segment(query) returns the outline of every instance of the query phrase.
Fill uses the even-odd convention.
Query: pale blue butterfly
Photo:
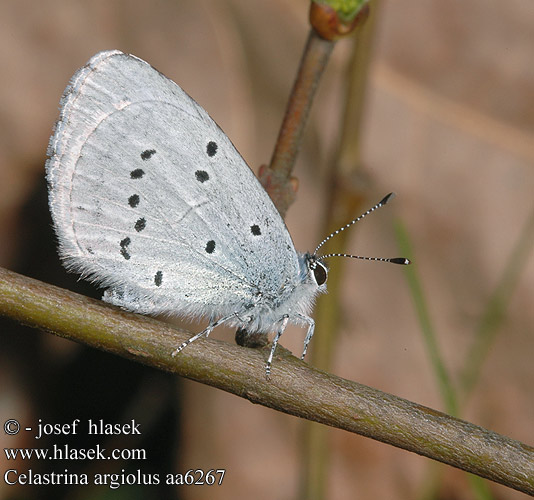
[[[284,222],[264,189],[227,137],[203,109],[177,85],[139,58],[117,51],[98,53],[74,75],[62,98],[60,116],[49,145],[47,167],[50,206],[59,243],[60,254],[67,268],[106,287],[103,300],[135,312],[210,318],[210,326],[177,348],[175,355],[196,338],[208,335],[215,327],[224,323],[251,332],[276,333],[266,367],[268,377],[277,343],[289,322],[307,326],[302,358],[314,333],[314,320],[309,316],[316,294],[326,291],[327,268],[322,260],[337,254],[317,256],[317,251],[334,233],[321,243],[313,253],[297,253]],[[340,230],[345,229],[389,200],[390,196]],[[367,258],[405,264],[407,259]]]

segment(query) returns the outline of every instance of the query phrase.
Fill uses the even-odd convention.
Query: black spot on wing
[[[216,244],[215,246],[215,240],[211,240],[207,242],[205,249],[207,253],[211,254],[214,252]]]
[[[146,150],[141,153],[141,155],[140,155],[142,160],[145,161],[151,158],[151,157],[157,152],[153,149],[149,150]]]
[[[217,152],[218,146],[214,141],[209,141],[206,148],[206,152],[209,157],[213,157]]]
[[[145,218],[141,218],[137,220],[134,227],[137,232],[140,232],[145,229],[146,225],[146,220]]]
[[[127,249],[127,248],[131,242],[131,238],[127,237],[120,241],[120,252],[123,257],[127,260],[131,259],[130,258],[130,255]]]
[[[202,183],[207,182],[205,181],[209,180],[209,175],[206,171],[202,170],[197,170],[195,173],[196,180]]]
[[[130,172],[130,175],[131,179],[139,179],[143,177],[145,173],[143,169],[138,168]]]
[[[137,207],[140,201],[140,199],[139,195],[135,194],[132,194],[128,199],[128,203],[130,207],[135,208]]]

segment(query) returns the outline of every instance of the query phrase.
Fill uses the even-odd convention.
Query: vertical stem
[[[474,341],[464,361],[464,367],[460,374],[460,382],[464,400],[469,397],[480,376],[483,364],[490,350],[493,346],[506,312],[506,309],[523,271],[534,247],[534,211],[532,211],[527,220],[512,251],[498,285],[489,299],[484,312],[475,333]]]
[[[262,166],[259,173],[259,178],[283,217],[294,200],[297,185],[291,175],[301,143],[302,138],[317,86],[326,66],[335,43],[324,39],[318,36],[315,30],[311,29],[308,38],[303,55],[289,99],[279,134],[269,166]]]
[[[365,198],[366,184],[361,173],[360,148],[360,133],[366,83],[375,15],[371,15],[368,23],[357,28],[351,60],[348,65],[348,72],[345,111],[338,150],[330,168],[327,212],[323,225],[323,234],[327,234],[345,224],[360,212]],[[317,334],[314,338],[312,349],[311,363],[318,368],[329,370],[336,336],[339,329],[339,320],[340,288],[343,277],[343,262],[340,258],[329,271],[328,284],[329,293],[320,297],[315,312]],[[328,429],[311,422],[304,422],[303,427],[303,471],[300,498],[311,500],[325,498],[327,486],[329,455],[328,439],[330,434]],[[339,234],[322,249],[324,253],[337,252],[344,252],[350,235],[346,231]]]
[[[430,313],[416,265],[412,265],[405,273],[414,303],[426,351],[434,371],[436,380],[447,412],[454,416],[459,416],[458,400],[456,391],[452,380],[449,371],[446,366],[438,342],[438,335],[433,325]],[[413,253],[407,231],[399,221],[396,225],[397,240],[399,244],[400,251],[413,258]]]

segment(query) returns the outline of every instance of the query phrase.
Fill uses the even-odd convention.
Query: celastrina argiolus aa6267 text
[[[252,332],[276,333],[266,369],[268,376],[277,342],[289,322],[307,326],[303,357],[314,331],[314,321],[309,315],[315,296],[326,289],[327,269],[322,260],[328,256],[297,252],[281,216],[252,172],[226,136],[205,111],[178,86],[142,60],[118,51],[107,51],[96,55],[74,75],[62,98],[60,116],[49,146],[47,168],[50,206],[59,243],[60,254],[67,268],[106,287],[103,300],[138,313],[175,315],[210,318],[210,325],[176,350],[173,355],[199,336],[206,336],[222,322]],[[405,259],[374,259],[406,264]],[[363,216],[389,201],[388,196]]]

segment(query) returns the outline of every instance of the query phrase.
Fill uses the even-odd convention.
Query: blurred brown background
[[[534,208],[534,6],[531,0],[403,0],[381,0],[378,13],[363,126],[363,161],[373,181],[370,204],[391,190],[399,194],[395,202],[356,229],[350,251],[364,255],[395,256],[397,251],[392,222],[397,217],[407,226],[414,245],[416,263],[446,363],[454,379],[461,368],[481,317]],[[288,94],[307,35],[307,1],[187,0],[125,1],[3,0],[0,4],[0,265],[32,275],[32,264],[42,259],[41,245],[54,246],[34,237],[48,225],[44,194],[34,195],[44,176],[45,153],[62,92],[72,74],[98,51],[117,48],[141,57],[181,85],[219,123],[253,169],[269,161]],[[152,451],[152,455],[168,453],[169,472],[198,468],[226,468],[223,487],[197,487],[158,495],[163,498],[294,498],[298,492],[301,422],[219,391],[145,369],[116,421],[140,418],[148,427],[162,415],[173,441]],[[347,266],[343,310],[343,330],[335,350],[334,373],[438,409],[444,409],[401,268],[351,261]],[[525,263],[477,385],[462,415],[466,419],[529,444],[534,443],[534,258]],[[129,371],[128,362],[111,357],[89,361],[82,347],[39,332],[15,334],[15,325],[3,322],[0,326],[0,405],[2,422],[12,416],[31,423],[46,416],[67,422],[62,413],[46,414],[50,398],[58,391],[71,419],[79,415],[85,388],[63,388],[66,365],[80,367],[84,355],[88,385],[94,383],[90,370],[97,370],[111,402],[118,371]],[[327,166],[339,129],[345,72],[351,41],[339,41],[319,90],[296,171],[301,183],[297,201],[290,209],[286,223],[299,250],[313,249],[323,235],[319,234]],[[331,454],[328,498],[415,498],[424,491],[425,481],[433,467],[427,459],[342,431],[330,430]],[[440,498],[471,498],[464,474],[443,466],[444,484]],[[304,332],[293,327],[281,342],[298,355]],[[33,440],[2,436],[1,446],[38,446]],[[493,485],[497,498],[522,498],[521,494]],[[37,196],[38,218],[25,215],[31,196]],[[15,498],[16,489],[0,482],[0,498]],[[47,397],[39,399],[37,382],[46,372]],[[67,498],[84,498],[85,492],[64,492]],[[232,341],[232,332],[214,334]],[[171,412],[161,401],[176,405]],[[105,402],[95,395],[95,406]],[[129,439],[122,446],[136,447]]]

